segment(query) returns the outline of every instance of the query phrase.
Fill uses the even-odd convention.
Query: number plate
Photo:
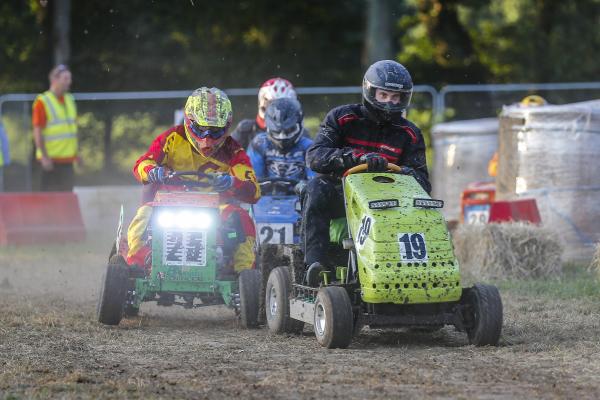
[[[207,244],[206,246],[207,235],[206,231],[165,231],[163,238],[163,264],[169,266],[194,266],[201,267],[206,266],[207,262]]]
[[[401,260],[409,262],[427,261],[428,259],[425,237],[423,233],[398,233],[398,238]]]
[[[468,224],[484,224],[488,223],[489,217],[490,205],[473,205],[465,207],[464,221]]]
[[[293,224],[275,223],[268,224],[257,224],[257,230],[259,238],[261,244],[293,244]]]

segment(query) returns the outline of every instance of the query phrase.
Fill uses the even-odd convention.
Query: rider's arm
[[[342,135],[340,121],[343,121],[344,115],[337,115],[344,112],[341,106],[330,111],[325,118],[320,127],[314,142],[308,149],[306,155],[307,166],[316,172],[325,174],[330,173],[342,174],[347,167],[344,162],[344,159],[352,154],[352,149],[343,145]]]
[[[154,139],[147,151],[136,162],[133,169],[133,174],[138,181],[142,183],[148,183],[148,174],[150,170],[159,165],[161,165],[165,157],[165,145],[169,136],[173,134],[173,129],[169,129]]]
[[[259,139],[257,135],[250,144],[247,151],[247,154],[250,160],[252,166],[254,170],[256,177],[260,179],[266,177],[265,159],[260,149],[259,144],[257,141]]]
[[[306,128],[303,134],[304,136],[301,138],[299,143],[303,153],[304,153],[305,156],[309,147],[313,144],[313,140],[311,139],[309,134]],[[308,163],[305,163],[305,178],[303,179],[309,180],[316,176],[316,173],[309,167]]]
[[[412,168],[415,172],[415,178],[427,193],[431,193],[431,186],[428,173],[426,158],[426,148],[423,136],[420,130],[413,124],[409,123],[406,127],[403,127],[410,135],[415,137],[415,140],[411,141],[405,149],[401,159],[402,165]]]
[[[249,159],[246,153],[243,149],[239,148],[234,155],[230,163],[230,173],[234,178],[233,187],[224,194],[234,197],[240,201],[252,204],[256,203],[260,197],[260,189],[253,169]]]

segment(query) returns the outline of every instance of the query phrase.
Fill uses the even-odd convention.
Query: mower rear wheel
[[[464,302],[468,307],[466,316],[470,323],[467,328],[467,333],[470,343],[477,346],[491,345],[496,346],[499,340],[503,323],[503,307],[500,295],[498,290],[495,286],[482,284],[475,284],[466,294]]]
[[[337,286],[329,286],[319,290],[315,304],[314,325],[314,329],[317,340],[321,346],[328,348],[346,348],[350,345],[353,334],[353,314],[352,305],[347,292],[344,288]]]
[[[254,269],[250,269],[241,271],[239,278],[240,310],[240,321],[243,328],[256,328],[258,325],[259,301],[260,284],[260,272]]]
[[[103,277],[97,307],[97,318],[100,323],[108,325],[118,325],[123,317],[123,313],[127,292],[128,277],[125,260],[121,256],[115,255],[110,260]]]
[[[301,333],[305,324],[301,321],[290,318],[290,296],[292,283],[288,267],[277,267],[271,271],[267,283],[265,293],[265,299],[266,319],[270,332],[279,334],[286,333]]]

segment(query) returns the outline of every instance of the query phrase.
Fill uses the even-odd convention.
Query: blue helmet
[[[292,147],[298,142],[302,135],[303,131],[303,114],[301,106],[297,100],[289,98],[280,98],[272,101],[267,108],[265,114],[265,122],[267,135],[269,139],[275,146],[284,151]]]
[[[398,62],[390,60],[384,60],[374,63],[369,67],[364,75],[362,92],[364,105],[376,120],[383,122],[388,122],[402,115],[410,103],[413,90],[413,84],[412,79],[407,69]],[[396,101],[383,101],[377,98],[377,90],[379,89],[392,95]]]

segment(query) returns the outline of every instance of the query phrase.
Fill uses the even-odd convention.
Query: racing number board
[[[398,240],[401,260],[409,262],[422,261],[427,261],[428,259],[425,237],[424,233],[398,233]]]
[[[257,230],[259,238],[261,244],[292,244],[294,239],[293,234],[293,224],[279,223],[270,223],[266,224],[257,224]]]
[[[201,267],[206,266],[207,262],[207,243],[206,245],[207,235],[206,231],[192,231],[168,230],[164,231],[163,244],[163,264],[169,266],[194,266]]]

